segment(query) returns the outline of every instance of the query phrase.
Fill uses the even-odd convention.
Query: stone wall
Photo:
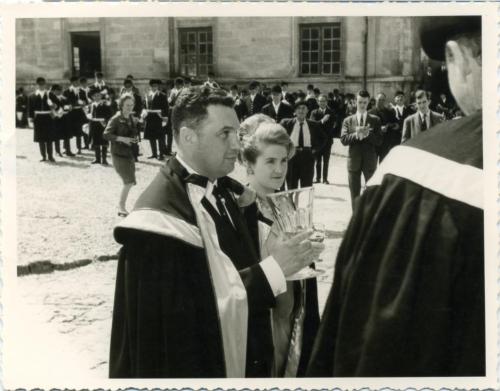
[[[366,73],[366,88],[373,94],[383,88],[391,96],[398,89],[411,90],[421,69],[420,47],[413,18],[403,17],[304,17],[153,18],[81,18],[59,19],[22,19],[18,21],[16,40],[18,85],[30,84],[38,75],[44,75],[52,81],[64,81],[70,76],[71,62],[70,33],[74,31],[99,31],[101,38],[102,69],[109,81],[117,86],[127,74],[133,74],[138,85],[145,88],[150,77],[166,79],[175,76],[178,68],[178,29],[188,27],[212,27],[214,47],[213,45],[214,66],[217,80],[228,85],[234,83],[244,86],[252,79],[261,80],[269,85],[286,79],[292,89],[304,89],[309,82],[328,92],[337,87],[345,91],[356,91],[363,87]],[[342,22],[342,75],[329,77],[302,77],[299,73],[299,33],[301,24],[312,23],[329,23]],[[367,49],[365,54],[365,32],[367,32]]]

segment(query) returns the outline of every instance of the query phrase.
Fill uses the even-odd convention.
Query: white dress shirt
[[[419,116],[420,116],[421,123],[424,123],[424,121],[426,125],[426,129],[429,129],[430,127],[430,112],[424,113],[419,112]]]
[[[298,147],[299,143],[300,123],[298,119],[297,119],[294,126],[290,137],[295,146]],[[303,125],[303,133],[304,147],[311,147],[311,136],[309,128],[306,120],[304,120]]]
[[[287,288],[286,280],[282,270],[272,255],[270,255],[264,259],[259,264],[262,269],[275,296],[285,292]],[[213,192],[214,185],[216,187],[217,179],[213,182],[208,181],[205,196],[217,211],[218,209]],[[176,158],[183,167],[191,174],[201,175],[192,169],[177,153]],[[226,208],[226,212],[229,217],[230,215]]]
[[[396,105],[395,107],[396,115],[397,119],[401,119],[403,117],[404,107],[405,106],[400,106]]]
[[[364,125],[362,126],[367,126],[367,112],[365,112],[362,114],[358,112],[356,113],[358,125],[361,126],[362,123]]]
[[[280,108],[280,103],[279,103],[276,105],[273,101],[272,104],[274,108],[276,114],[278,114],[279,106]]]

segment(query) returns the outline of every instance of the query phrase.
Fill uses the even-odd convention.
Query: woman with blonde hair
[[[111,155],[113,166],[123,182],[123,186],[121,191],[118,208],[118,215],[124,217],[128,215],[126,204],[129,192],[132,186],[136,184],[135,169],[135,157],[133,151],[133,146],[137,144],[138,130],[137,123],[133,116],[134,105],[135,101],[133,95],[125,94],[119,98],[118,105],[119,110],[110,120],[104,132],[103,137],[111,143]]]
[[[282,187],[286,177],[289,159],[294,155],[295,149],[293,143],[284,128],[268,116],[261,114],[257,114],[248,118],[241,124],[240,133],[242,146],[240,154],[240,161],[246,166],[249,187],[255,191],[257,196],[256,208],[249,207],[243,212],[248,216],[255,212],[258,216],[258,226],[253,228],[258,234],[260,244],[261,258],[267,255],[268,239],[277,234],[273,226],[272,215],[266,196],[277,191]],[[273,377],[299,377],[305,375],[305,371],[311,352],[312,346],[319,324],[319,314],[317,292],[317,283],[315,279],[309,279],[300,281],[287,281],[287,291],[276,297],[276,304],[272,312],[272,320],[274,351],[274,364]],[[324,248],[320,244],[319,252]],[[249,219],[249,221],[257,221],[257,219]]]

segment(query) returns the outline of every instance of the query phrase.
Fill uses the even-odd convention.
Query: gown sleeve
[[[319,332],[308,368],[308,377],[332,376],[485,376],[484,252],[483,211],[443,196],[402,178],[387,175],[380,186],[369,187],[359,200],[338,254],[333,285],[328,298]]]

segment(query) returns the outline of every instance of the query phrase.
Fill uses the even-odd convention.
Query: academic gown
[[[401,146],[395,147],[383,162],[359,200],[338,254],[333,286],[328,299],[308,370],[309,377],[442,376],[485,376],[485,362],[484,253],[482,155],[482,113],[478,113],[462,119],[441,124]]]
[[[243,290],[243,298],[236,302],[236,311],[248,306],[248,321],[223,323],[222,319],[227,319],[218,306],[222,302],[217,292],[221,285],[217,287],[205,240],[199,237],[198,218],[188,197],[185,168],[173,157],[161,170],[157,177],[140,197],[132,213],[114,231],[115,239],[123,246],[119,255],[111,337],[109,374],[111,378],[221,378],[230,376],[228,365],[235,365],[227,360],[228,349],[224,338],[228,331],[238,343],[235,350],[243,366],[240,377],[270,377],[273,353],[270,319],[270,309],[275,303],[274,295],[257,260],[249,257],[250,251],[242,255],[236,265],[236,276]],[[231,240],[236,247],[250,233],[240,228],[238,238]],[[224,262],[220,252],[216,263]],[[253,239],[248,241],[250,245],[258,242]],[[255,260],[255,264],[248,264],[249,260]]]

